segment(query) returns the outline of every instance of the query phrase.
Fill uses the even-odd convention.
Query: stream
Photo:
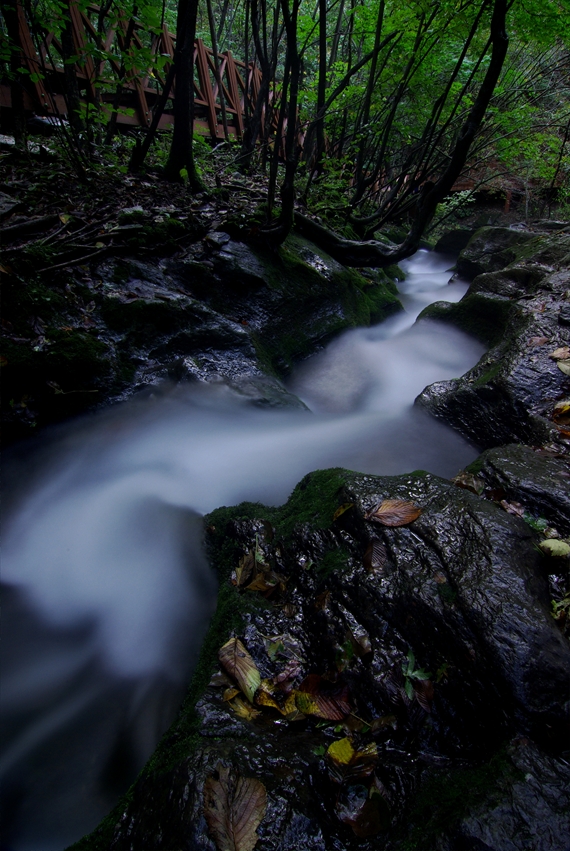
[[[96,826],[136,776],[176,713],[215,603],[216,583],[201,550],[202,515],[218,506],[249,500],[281,505],[304,474],[320,467],[341,466],[373,474],[398,474],[422,468],[449,478],[476,457],[478,449],[413,405],[414,398],[428,383],[461,375],[479,360],[484,347],[453,327],[430,320],[415,321],[420,310],[435,300],[459,301],[469,285],[450,280],[452,259],[423,251],[401,264],[408,276],[399,286],[405,311],[377,326],[347,331],[324,350],[301,364],[286,385],[310,410],[257,409],[223,383],[180,386],[125,403],[95,417],[66,425],[40,449],[19,448],[8,461],[3,558],[4,617],[2,715],[4,745],[0,759],[4,821],[2,849],[9,851],[58,851]]]

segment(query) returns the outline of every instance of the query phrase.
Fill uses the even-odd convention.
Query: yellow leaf
[[[327,755],[338,764],[343,765],[348,765],[354,757],[355,753],[354,749],[349,739],[346,737],[338,741],[332,743],[327,750]]]
[[[60,213],[59,216],[60,221],[65,225],[66,224],[70,221],[71,217],[69,214]]]
[[[224,690],[223,695],[223,700],[228,701],[232,700],[235,696],[239,694],[239,689],[233,687],[229,687]]]
[[[564,346],[556,349],[549,354],[549,358],[556,360],[566,360],[570,359],[570,347]]]
[[[333,516],[333,521],[334,521],[343,514],[347,511],[354,506],[354,503],[344,503],[336,510]]]
[[[255,709],[255,708],[238,697],[237,697],[228,704],[233,709],[237,716],[245,720],[251,721],[261,714],[260,711]]]
[[[542,551],[548,555],[554,557],[564,557],[570,555],[570,545],[564,541],[555,539],[548,539],[541,542],[539,546]]]
[[[253,698],[261,682],[261,678],[258,670],[252,658],[238,638],[232,638],[219,650],[219,658],[222,665],[229,674],[234,677],[243,692],[250,701],[253,702]]]
[[[570,376],[570,359],[565,360],[557,360],[557,367],[566,375]]]
[[[374,520],[388,527],[395,527],[409,524],[420,516],[423,510],[411,502],[397,499],[387,499],[365,514],[366,519]]]

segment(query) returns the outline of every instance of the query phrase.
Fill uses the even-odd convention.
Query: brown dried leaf
[[[413,683],[414,690],[416,699],[420,705],[426,712],[431,713],[431,705],[434,695],[434,686],[430,680],[418,680]]]
[[[348,697],[348,690],[347,686],[332,683],[315,674],[311,674],[304,679],[295,693],[295,700],[297,708],[305,715],[311,715],[328,720],[341,720],[352,712]]]
[[[570,376],[570,358],[565,360],[558,360],[557,365],[558,369],[564,373],[565,375]]]
[[[525,513],[525,509],[520,503],[516,502],[509,502],[504,499],[500,501],[501,507],[508,513],[519,517],[523,517]]]
[[[218,779],[209,776],[204,783],[204,814],[210,832],[219,851],[253,851],[258,839],[257,828],[265,816],[267,803],[266,789],[260,781],[254,778],[234,777],[227,767],[218,766]]]
[[[532,336],[528,342],[528,346],[540,346],[544,345],[549,342],[549,338],[542,336]]]
[[[331,596],[331,591],[325,590],[318,595],[315,599],[315,607],[318,611],[327,609],[329,601]]]
[[[252,658],[238,638],[232,638],[219,650],[219,658],[222,665],[229,674],[234,677],[243,692],[252,703],[254,695],[261,682],[261,678],[258,670]]]
[[[485,482],[478,477],[465,471],[461,471],[459,474],[452,478],[452,482],[457,486],[470,491],[480,496],[485,490]]]
[[[253,572],[255,564],[255,558],[254,551],[252,549],[242,556],[239,562],[238,568],[236,570],[236,583],[238,587],[245,585],[249,580]]]
[[[377,570],[381,570],[385,565],[387,561],[387,552],[383,543],[378,539],[375,538],[371,540],[363,557],[363,564],[369,573]]]
[[[356,836],[360,838],[373,837],[390,826],[390,813],[388,805],[384,798],[373,789],[369,791],[361,784],[344,786],[341,790],[337,802],[336,808],[337,814],[340,820],[351,827]]]
[[[387,499],[365,514],[365,518],[378,522],[389,527],[396,527],[409,524],[418,518],[423,510],[411,502],[397,499]]]

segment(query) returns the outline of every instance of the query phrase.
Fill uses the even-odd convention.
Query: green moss
[[[487,369],[473,381],[473,386],[482,386],[488,383],[500,373],[501,369],[500,363],[495,363]]]
[[[473,475],[478,475],[481,471],[483,467],[484,463],[481,457],[479,457],[465,468],[466,472],[467,472]]]
[[[446,302],[437,302],[424,309],[418,319],[430,318],[451,323],[480,340],[490,347],[497,345],[503,338],[514,309],[512,303],[504,299],[494,298],[479,294],[472,294],[455,304],[450,304]]]
[[[321,579],[325,579],[333,573],[341,573],[346,571],[349,564],[350,553],[342,548],[333,550],[327,553],[323,558],[316,566],[317,573]]]
[[[510,784],[523,776],[514,766],[507,754],[505,748],[480,767],[472,768],[458,769],[431,777],[419,790],[408,816],[407,823],[410,827],[407,841],[401,847],[409,851],[431,851],[435,846],[435,839],[445,831],[452,829],[470,809],[501,792],[501,787]]]
[[[333,468],[325,470],[319,470],[306,475],[293,491],[287,503],[278,510],[274,519],[277,537],[289,537],[296,525],[305,524],[310,524],[313,529],[327,529],[331,527],[335,511],[343,502],[342,493],[345,483],[345,476],[347,472],[341,468]]]

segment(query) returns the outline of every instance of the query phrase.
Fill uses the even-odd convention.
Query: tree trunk
[[[194,62],[194,48],[198,0],[178,0],[177,39],[174,61],[176,80],[176,96],[174,102],[174,128],[169,156],[164,172],[165,179],[175,182],[182,182],[187,178],[193,190],[200,191],[204,188],[196,170],[193,153],[194,95],[193,86]]]

